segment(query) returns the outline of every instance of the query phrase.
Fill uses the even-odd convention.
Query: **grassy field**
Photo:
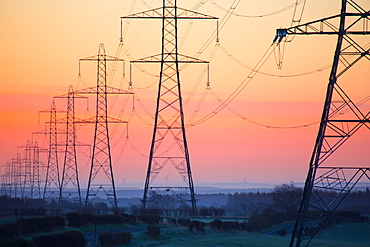
[[[271,236],[263,234],[240,232],[219,232],[206,228],[206,233],[195,233],[189,232],[186,228],[170,226],[171,225],[161,225],[161,236],[157,239],[152,239],[147,235],[146,231],[142,231],[134,232],[132,243],[126,246],[140,246],[145,247],[152,246],[175,247],[196,247],[200,246],[215,247],[285,247],[289,245],[290,237],[285,237]],[[363,223],[359,224],[344,224],[335,226],[323,232],[312,241],[309,246],[322,247],[366,247],[370,246],[370,223]]]
[[[289,236],[283,237],[267,235],[263,233],[250,233],[242,231],[238,231],[222,232],[213,230],[208,227],[204,227],[206,233],[190,232],[187,227],[176,226],[168,224],[163,224],[159,225],[161,232],[159,237],[154,239],[148,236],[147,231],[147,225],[142,223],[137,223],[133,225],[97,225],[96,229],[98,233],[109,231],[115,232],[120,231],[130,231],[133,237],[131,243],[126,247],[147,247],[151,246],[174,247],[196,247],[200,246],[213,247],[288,247],[290,240]],[[370,247],[370,222],[366,223],[360,223],[342,224],[333,226],[316,236],[309,246],[318,247]],[[90,225],[78,228],[68,227],[58,230],[57,232],[69,230],[75,230],[83,232],[86,237],[90,235],[87,247],[92,246],[92,240],[96,226]],[[25,236],[28,240],[40,234]]]

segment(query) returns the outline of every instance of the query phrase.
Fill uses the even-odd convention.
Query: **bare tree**
[[[291,218],[295,216],[298,210],[302,193],[302,189],[294,186],[293,184],[284,184],[276,186],[275,187],[271,194],[272,198],[270,199],[272,200],[274,205],[277,209],[285,214],[289,218]]]

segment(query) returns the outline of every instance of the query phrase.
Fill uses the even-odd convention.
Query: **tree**
[[[271,200],[272,200],[275,207],[286,215],[288,219],[295,217],[296,213],[297,213],[300,202],[300,199],[302,195],[302,189],[294,186],[293,184],[284,184],[276,186],[275,187],[271,194]]]

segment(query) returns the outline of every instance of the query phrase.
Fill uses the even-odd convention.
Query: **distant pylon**
[[[32,195],[34,183],[32,175],[32,162],[31,149],[31,145],[29,140],[28,139],[25,146],[17,147],[20,148],[24,148],[24,155],[22,161],[23,166],[24,170],[22,174],[23,175],[22,194],[22,198],[33,198],[33,193]]]
[[[12,167],[13,163],[12,160],[8,160],[5,165],[2,166],[1,184],[1,190],[0,195],[5,195],[11,197],[12,191],[12,175],[11,177],[12,171]]]
[[[40,149],[37,142],[36,141],[32,149],[33,153],[32,166],[32,177],[34,185],[33,184],[32,198],[37,199],[35,198],[39,199],[42,198],[41,191],[41,178],[40,171],[41,167],[40,158]]]
[[[67,98],[67,116],[65,121],[59,120],[56,122],[64,123],[66,124],[65,153],[63,167],[62,172],[62,176],[60,184],[59,199],[59,203],[70,200],[81,205],[82,201],[80,187],[78,172],[77,156],[76,151],[76,143],[75,120],[75,96],[72,85],[70,86],[67,95],[54,97],[57,98]],[[70,185],[73,188],[66,188]]]
[[[191,204],[190,214],[194,215],[197,213],[193,182],[191,170],[188,146],[185,131],[184,116],[180,84],[179,63],[209,63],[202,60],[184,55],[178,53],[178,19],[217,19],[217,18],[189,10],[177,7],[177,0],[163,0],[163,5],[162,7],[126,16],[120,18],[150,18],[162,20],[162,53],[160,54],[133,61],[137,63],[160,63],[161,67],[153,134],[142,203],[142,210],[145,211],[147,205],[149,188],[155,190],[157,194],[161,196],[165,193],[170,193],[176,196],[178,201],[182,204],[189,200]],[[186,187],[176,186],[153,186],[152,184],[160,172],[166,165],[173,165],[186,185]]]
[[[14,197],[17,198],[19,197],[20,199],[22,196],[22,174],[22,162],[21,155],[18,151],[17,156],[15,160],[14,158],[15,166],[13,177],[14,176],[13,180],[14,186]]]
[[[60,175],[58,157],[58,140],[57,117],[57,112],[66,112],[62,111],[56,109],[55,102],[53,99],[50,110],[39,111],[39,113],[46,112],[50,114],[49,127],[49,131],[44,133],[49,135],[49,145],[47,167],[46,174],[45,183],[43,191],[43,199],[51,200],[52,199],[59,199],[60,189]]]
[[[26,198],[33,199],[41,198],[41,187],[40,166],[41,166],[39,158],[40,149],[36,141],[34,144],[28,140],[27,141],[26,145],[18,147],[24,150],[24,156],[22,160],[24,171],[22,174],[23,178],[22,185],[22,198]]]
[[[85,202],[85,206],[93,202],[93,201],[100,191],[104,192],[111,205],[116,209],[117,207],[117,201],[113,171],[110,144],[110,140],[108,128],[108,123],[128,123],[124,121],[110,117],[108,117],[108,103],[107,96],[110,94],[131,94],[133,93],[123,90],[114,88],[107,85],[107,61],[123,61],[125,60],[112,56],[106,55],[104,44],[100,43],[99,48],[98,55],[80,59],[80,61],[97,61],[97,83],[95,87],[79,90],[76,93],[83,94],[91,94],[96,95],[96,112],[94,117],[86,120],[79,121],[79,123],[95,123],[95,131],[91,165]],[[98,177],[99,173],[103,173],[103,177]]]
[[[291,239],[290,246],[307,246],[318,232],[323,229],[329,218],[361,178],[370,179],[370,166],[363,167],[357,166],[343,166],[323,167],[323,163],[356,132],[363,126],[370,128],[369,112],[362,112],[359,104],[355,104],[349,96],[338,83],[338,78],[363,58],[370,60],[370,51],[367,43],[364,47],[360,42],[364,39],[355,37],[370,35],[370,10],[365,10],[353,0],[343,0],[340,14],[285,29],[278,29],[275,41],[280,43],[288,34],[297,35],[318,34],[337,35],[337,43],[327,89],[326,97],[318,134],[310,162],[302,199]],[[320,192],[329,190],[336,192],[331,200],[321,198]],[[355,86],[354,81],[350,85]],[[365,103],[366,99],[360,102]]]

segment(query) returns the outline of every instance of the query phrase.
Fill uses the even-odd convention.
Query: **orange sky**
[[[52,97],[67,93],[69,84],[81,89],[95,84],[95,64],[82,64],[82,77],[78,79],[78,59],[97,54],[99,43],[104,43],[108,55],[118,55],[128,61],[160,53],[160,36],[161,24],[159,20],[132,20],[124,23],[125,33],[123,42],[129,53],[122,51],[117,54],[120,35],[120,17],[149,9],[144,3],[153,7],[159,7],[162,1],[156,0],[135,1],[127,0],[113,0],[101,1],[81,0],[77,1],[37,0],[20,1],[2,0],[0,4],[0,30],[2,34],[0,41],[0,71],[1,75],[0,106],[1,117],[0,124],[0,166],[17,155],[17,146],[24,145],[34,132],[41,130],[49,116],[43,114],[38,123],[38,111],[50,108]],[[187,129],[187,134],[194,180],[196,185],[209,182],[242,182],[247,175],[247,182],[277,184],[290,181],[303,182],[306,175],[308,164],[315,141],[318,124],[304,128],[280,129],[263,127],[247,122],[225,109],[206,122]],[[263,17],[241,17],[245,15],[256,16],[271,13],[293,4],[295,0],[256,0],[240,1],[233,15],[226,21],[226,11],[234,1],[204,1],[198,11],[220,18],[220,44],[227,54],[218,47],[214,39],[198,58],[210,61],[210,81],[212,90],[224,101],[242,83],[251,71],[236,63],[236,59],[251,68],[257,63],[271,44],[276,28],[289,26],[293,15],[293,8],[274,15]],[[295,77],[277,77],[258,74],[231,103],[230,107],[245,117],[269,126],[297,126],[319,121],[330,69],[321,72]],[[112,133],[112,154],[116,181],[125,178],[127,183],[144,184],[152,132],[152,120],[135,101],[136,115],[129,124],[129,143],[124,148],[127,130],[127,125],[109,127]],[[260,71],[276,75],[293,75],[315,70],[331,64],[336,41],[336,37],[320,36],[296,36],[292,42],[286,44],[283,69],[279,71],[272,55]],[[179,35],[180,52],[194,57],[216,29],[216,22],[212,20],[181,21]],[[159,67],[155,65],[141,65],[141,69],[134,66],[132,78],[137,95],[153,115],[157,87],[156,77],[142,73],[142,69],[157,76]],[[196,92],[185,108],[185,119],[190,120],[201,96],[206,88],[206,78],[200,78],[205,65],[191,65],[181,70],[182,88],[185,100],[199,81]],[[355,102],[368,96],[369,86],[366,80],[369,63],[362,61],[340,79]],[[340,0],[309,0],[306,5],[302,23],[339,13]],[[369,158],[364,143],[367,132],[362,129],[358,136],[332,162],[347,160],[363,162]],[[219,104],[209,91],[204,103],[194,119],[198,120],[216,109]],[[80,164],[81,186],[85,187],[88,170],[88,149],[81,148],[79,155]],[[129,65],[127,61],[125,67],[127,78],[122,78],[122,66],[118,65],[111,86],[127,89]],[[92,126],[79,126],[77,135],[81,142],[91,143],[93,139]],[[111,105],[110,114],[118,116],[125,98],[112,96],[109,100]],[[178,5],[191,10],[199,1],[195,0],[185,1],[178,0]],[[81,100],[76,108],[79,117],[86,116],[86,102]],[[46,136],[34,135],[34,140],[47,149]],[[129,103],[121,118],[127,119],[132,110],[132,103]],[[170,179],[174,174],[170,171],[165,171],[157,178],[162,180],[169,174]],[[65,108],[65,100],[57,99],[57,108]],[[90,99],[89,115],[94,112],[94,99]],[[369,1],[357,1],[368,9]],[[215,56],[211,57],[212,49],[216,49]],[[46,164],[46,153],[42,158]]]

